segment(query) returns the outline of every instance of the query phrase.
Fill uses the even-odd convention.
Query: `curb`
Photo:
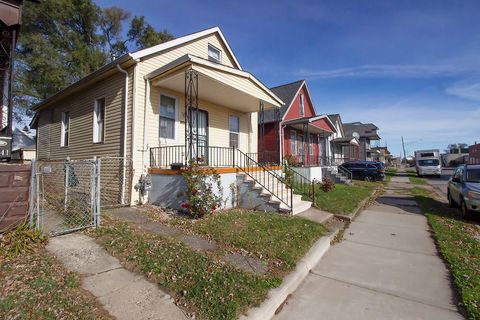
[[[250,309],[247,314],[240,317],[241,320],[261,320],[270,319],[275,315],[278,308],[282,306],[285,301],[299,286],[309,273],[312,268],[318,263],[330,247],[330,243],[335,237],[338,232],[338,230],[333,233],[323,237],[316,241],[306,254],[297,264],[295,270],[286,276],[280,286],[269,291],[267,298],[260,306]]]

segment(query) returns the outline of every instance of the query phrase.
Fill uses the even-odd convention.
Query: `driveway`
[[[407,177],[393,177],[386,191],[374,205],[363,211],[345,232],[343,241],[332,247],[307,277],[299,288],[286,303],[283,309],[274,318],[278,320],[285,319],[422,319],[464,319],[457,311],[449,273],[438,254],[429,230],[428,224],[412,197],[400,193],[410,186]]]

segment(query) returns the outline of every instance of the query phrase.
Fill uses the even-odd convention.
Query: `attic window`
[[[208,44],[208,60],[218,63],[221,63],[221,50],[210,44]]]
[[[303,116],[305,115],[304,100],[303,94],[300,94],[300,115]]]

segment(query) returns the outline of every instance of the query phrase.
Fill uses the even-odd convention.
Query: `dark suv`
[[[349,162],[343,163],[340,167],[352,172],[352,177],[353,179],[369,181],[380,181],[384,180],[385,176],[385,168],[383,163],[374,161],[351,161]]]

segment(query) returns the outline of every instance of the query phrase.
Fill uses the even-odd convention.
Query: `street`
[[[440,191],[442,195],[444,195],[446,200],[447,192],[447,183],[449,179],[453,174],[455,170],[454,168],[442,168],[442,173],[440,178],[436,177],[425,177],[429,184],[435,188],[436,190]]]

